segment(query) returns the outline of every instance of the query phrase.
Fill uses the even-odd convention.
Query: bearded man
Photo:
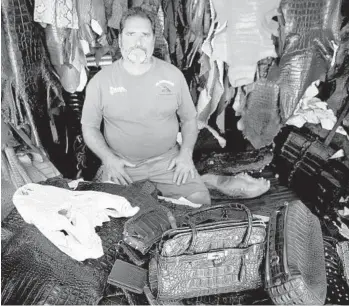
[[[164,196],[174,198],[184,197],[194,203],[210,205],[211,201],[209,193],[195,168],[192,158],[193,149],[198,136],[197,121],[197,114],[185,79],[181,71],[174,66],[153,56],[155,40],[155,22],[153,14],[141,8],[137,7],[130,9],[123,15],[120,26],[119,44],[121,49],[122,58],[99,72],[92,78],[87,87],[81,122],[84,140],[87,145],[101,160],[104,179],[120,184],[126,185],[136,181],[149,180],[154,183]],[[183,142],[180,147],[176,141],[180,124]],[[103,134],[99,127],[104,119],[104,129]]]

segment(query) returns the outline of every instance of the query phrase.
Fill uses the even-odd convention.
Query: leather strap
[[[251,235],[252,229],[252,215],[249,209],[245,205],[238,203],[231,203],[227,205],[219,205],[211,207],[205,208],[200,209],[193,212],[188,213],[185,217],[187,224],[191,227],[192,231],[192,238],[187,250],[190,254],[193,246],[195,246],[195,242],[197,238],[197,232],[196,225],[197,225],[204,221],[200,216],[202,214],[206,215],[215,210],[221,211],[221,216],[220,220],[227,220],[229,217],[228,211],[244,211],[247,215],[248,221],[248,225],[245,237],[244,238],[239,247],[243,248],[248,246],[248,243]]]

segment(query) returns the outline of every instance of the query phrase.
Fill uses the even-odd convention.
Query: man
[[[102,161],[104,177],[116,183],[126,185],[136,181],[148,179],[155,183],[164,196],[175,198],[183,197],[195,203],[211,205],[209,193],[197,172],[192,161],[192,153],[198,135],[196,113],[187,84],[183,75],[176,67],[152,56],[155,42],[155,24],[152,13],[137,7],[129,10],[123,17],[121,21],[119,40],[122,58],[99,72],[92,78],[87,87],[81,122],[83,135],[86,144]],[[176,141],[179,125],[177,114],[180,120],[183,141],[180,149]],[[104,118],[104,134],[100,130],[100,125]]]

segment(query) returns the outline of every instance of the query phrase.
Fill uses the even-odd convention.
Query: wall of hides
[[[5,0],[1,2],[2,10],[2,54],[1,99],[2,120],[14,130],[13,136],[23,144],[23,139],[16,131],[26,135],[24,143],[45,152],[64,177],[75,177],[83,171],[86,178],[91,178],[99,162],[84,145],[79,122],[86,83],[98,70],[120,57],[118,43],[119,25],[122,14],[130,7],[140,6],[151,11],[157,16],[156,33],[156,43],[154,55],[179,67],[185,75],[198,112],[199,128],[204,131],[207,127],[226,149],[238,148],[243,150],[248,146],[259,149],[272,145],[276,136],[287,125],[303,126],[310,125],[322,132],[332,129],[345,99],[349,82],[349,27],[348,23],[349,0],[254,0],[246,1],[230,0],[63,0]],[[341,143],[348,141],[349,116],[347,116],[338,136]],[[23,149],[16,146],[14,151],[23,153]]]

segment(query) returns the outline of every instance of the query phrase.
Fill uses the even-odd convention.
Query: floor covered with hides
[[[106,280],[116,259],[120,259],[131,262],[124,253],[119,253],[116,247],[117,243],[121,240],[125,218],[114,219],[95,229],[102,240],[104,256],[96,260],[88,259],[81,263],[74,260],[59,250],[37,230],[34,226],[26,224],[14,208],[9,215],[2,221],[2,304],[93,304],[97,303],[101,305],[137,305],[150,304],[145,296],[137,294],[108,285]],[[244,203],[253,213],[268,217],[281,203],[298,199],[297,195],[290,189],[281,185],[270,167],[268,167],[253,176],[257,177],[263,177],[270,180],[271,184],[269,191],[258,198],[242,200],[231,200],[226,196],[216,192],[212,193],[212,205],[235,202]],[[241,304],[273,304],[263,288],[249,292],[234,293],[194,298],[182,300],[183,305],[209,305],[224,304],[228,305]],[[133,187],[109,186],[105,191],[126,197],[132,205],[136,205],[144,208],[155,203],[154,198],[138,186]],[[47,184],[65,188],[63,178],[56,181],[51,179]],[[80,190],[88,190],[88,182],[79,185]],[[173,205],[169,208],[176,213],[182,209]],[[333,297],[338,297],[338,292],[334,292]],[[329,296],[326,302],[333,303]],[[81,282],[80,276],[87,283]],[[146,255],[141,260],[147,260]],[[342,301],[336,301],[339,305]]]

